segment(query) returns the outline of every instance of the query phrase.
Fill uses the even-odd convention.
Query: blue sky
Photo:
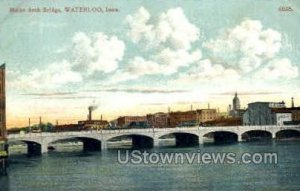
[[[300,5],[298,1],[254,0],[203,1],[123,1],[47,1],[38,0],[30,1],[5,0],[0,2],[0,59],[7,64],[7,88],[8,126],[27,124],[28,116],[34,119],[41,115],[44,119],[52,122],[58,119],[62,123],[70,123],[86,117],[87,107],[94,99],[98,107],[96,118],[103,114],[106,119],[113,119],[121,115],[145,114],[150,112],[167,111],[168,106],[173,110],[187,110],[192,103],[195,108],[207,107],[207,104],[225,111],[235,91],[239,91],[243,108],[251,101],[279,101],[284,100],[289,104],[291,96],[295,97],[296,104],[298,103],[300,34],[299,36]],[[65,13],[65,7],[73,7],[103,8],[103,13],[93,12],[89,13],[81,12]],[[29,13],[28,8],[45,8],[61,9],[61,13]],[[8,10],[19,7],[27,10],[23,13],[12,13]],[[290,6],[294,11],[284,12],[277,10],[283,6]],[[118,9],[118,12],[105,12],[106,7]]]

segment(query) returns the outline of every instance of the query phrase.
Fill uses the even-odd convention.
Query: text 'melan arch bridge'
[[[74,140],[82,142],[84,150],[93,151],[107,149],[107,144],[115,139],[122,138],[130,139],[134,148],[146,148],[159,147],[159,141],[165,137],[173,137],[177,146],[189,146],[202,144],[205,138],[210,138],[217,142],[239,142],[244,140],[248,140],[252,138],[259,138],[259,137],[272,139],[285,137],[289,138],[292,134],[300,137],[300,125],[296,126],[234,126],[218,127],[191,127],[169,128],[139,129],[125,129],[111,130],[89,131],[65,132],[43,133],[12,134],[8,136],[9,143],[18,142],[23,142],[27,144],[28,153],[35,153],[40,154],[48,151],[48,146],[55,142],[65,140]]]

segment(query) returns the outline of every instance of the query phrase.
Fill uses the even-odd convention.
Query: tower
[[[8,150],[6,126],[6,102],[5,83],[5,64],[4,64],[0,66],[0,175],[5,174],[6,174],[7,160],[8,154]]]
[[[236,91],[235,96],[233,99],[233,106],[232,110],[234,110],[235,111],[240,109],[240,101],[238,97],[237,93]]]
[[[0,139],[2,138],[6,138],[6,102],[5,85],[5,64],[4,64],[0,66]]]

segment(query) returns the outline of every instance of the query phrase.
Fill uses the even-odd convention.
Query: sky
[[[39,0],[2,0],[0,4],[0,62],[6,63],[7,93],[7,127],[26,126],[30,117],[32,123],[37,123],[40,115],[44,122],[74,123],[78,120],[86,119],[88,106],[94,103],[98,106],[93,118],[100,118],[101,113],[104,119],[111,120],[123,115],[142,115],[161,111],[166,112],[170,106],[171,111],[190,110],[191,104],[196,109],[211,107],[225,112],[232,101],[235,92],[238,92],[242,108],[246,108],[248,103],[256,101],[285,101],[290,107],[291,97],[294,97],[296,106],[300,106],[299,86],[300,82],[299,67],[300,54],[299,15],[300,2],[295,0],[226,0],[210,0],[140,1],[136,0],[120,1],[81,1],[75,0],[61,1]],[[28,9],[43,10],[43,8],[59,10],[58,12],[30,12]],[[97,10],[100,12],[76,12],[77,6],[84,10]],[[279,11],[283,7],[289,7],[294,11]],[[12,8],[26,10],[23,12],[11,12]],[[106,11],[107,8],[118,11]],[[66,12],[66,8],[74,12]]]

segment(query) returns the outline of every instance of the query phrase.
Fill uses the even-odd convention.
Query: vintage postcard
[[[129,0],[125,1],[117,0],[1,0],[0,8],[0,191],[93,191],[128,190],[132,191],[153,190],[171,191],[200,190],[300,190],[300,88],[300,1],[296,0],[153,0],[149,1]]]

